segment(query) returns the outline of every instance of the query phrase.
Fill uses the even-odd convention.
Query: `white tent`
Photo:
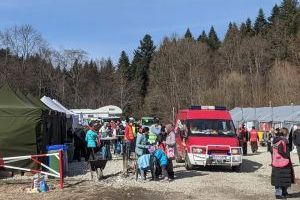
[[[71,111],[64,107],[61,103],[54,99],[51,100],[59,107],[64,110],[66,114],[68,114],[72,116],[72,121],[73,119],[72,126],[72,127],[74,131],[76,127],[77,128],[79,124],[79,115]]]
[[[43,96],[40,100],[47,106],[53,110],[63,113],[65,113],[65,111],[52,101],[51,98],[47,97],[48,96]],[[71,115],[67,116],[69,118],[70,116]]]
[[[121,115],[122,113],[122,109],[116,106],[110,105],[108,106],[106,106],[96,109],[95,112],[98,113],[108,114],[112,116],[115,115]]]
[[[109,117],[118,116],[122,115],[122,109],[116,106],[112,105],[108,105],[94,110],[92,109],[71,109],[71,111],[79,115],[80,115],[80,120],[82,120],[82,118],[87,119],[94,118],[98,118]]]
[[[299,123],[300,121],[300,106],[298,105],[291,105],[289,106],[268,107],[248,108],[243,108],[237,107],[231,110],[230,112],[235,125],[239,124],[242,122],[246,122],[255,121],[259,123],[264,122],[270,122],[274,124],[277,123],[281,124],[285,126],[291,126],[291,124]]]
[[[42,102],[47,106],[53,110],[55,110],[62,113],[65,113],[67,118],[70,119],[71,117],[72,121],[72,126],[73,130],[78,126],[79,122],[79,116],[76,114],[72,112],[66,108],[60,103],[56,100],[52,100],[52,99],[46,96],[43,96],[41,99]]]

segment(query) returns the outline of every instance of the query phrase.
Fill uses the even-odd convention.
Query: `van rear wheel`
[[[186,170],[193,170],[194,169],[194,165],[192,165],[190,161],[187,153],[186,152],[185,159],[185,166]]]

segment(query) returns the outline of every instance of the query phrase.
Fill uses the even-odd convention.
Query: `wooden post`
[[[127,148],[128,148],[125,140],[123,140],[123,145],[122,143],[123,147],[123,173],[127,173],[128,172],[128,168],[127,170],[128,166],[128,161]]]
[[[64,161],[63,154],[63,150],[59,150],[59,165],[60,181],[60,188],[63,189],[64,185]]]

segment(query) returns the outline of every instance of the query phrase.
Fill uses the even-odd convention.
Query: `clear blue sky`
[[[92,58],[110,57],[116,62],[122,50],[125,50],[131,57],[134,49],[139,45],[139,41],[147,32],[152,36],[156,45],[158,46],[164,36],[169,36],[175,33],[179,35],[183,35],[188,26],[196,38],[204,30],[208,31],[211,25],[214,25],[218,35],[222,38],[230,21],[239,23],[246,20],[249,16],[253,21],[257,15],[259,8],[263,8],[267,17],[275,3],[280,4],[281,0],[104,0],[0,0],[0,29],[15,25],[30,24],[39,31],[48,42],[56,49],[71,48],[76,49],[78,48],[86,50]]]

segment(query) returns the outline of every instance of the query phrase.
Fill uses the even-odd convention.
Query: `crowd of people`
[[[165,126],[161,125],[159,119],[155,117],[154,124],[149,127],[143,127],[139,122],[135,122],[133,118],[127,118],[125,125],[120,121],[113,121],[101,123],[101,121],[93,121],[89,123],[89,125],[75,131],[74,138],[74,143],[75,147],[73,160],[77,160],[80,162],[82,157],[84,157],[86,161],[98,159],[98,158],[110,160],[112,157],[111,152],[111,148],[113,145],[113,153],[119,155],[124,154],[127,160],[131,160],[133,155],[135,155],[140,175],[139,180],[144,181],[146,178],[147,170],[151,168],[152,160],[155,159],[156,171],[155,178],[167,181],[174,179],[173,165],[171,161],[175,159],[174,151],[175,143],[175,136],[173,124],[168,124]]]
[[[289,195],[287,189],[292,186],[290,185],[295,183],[295,175],[291,158],[290,153],[293,149],[293,146],[296,146],[297,151],[300,163],[300,126],[295,126],[290,132],[286,127],[273,129],[266,133],[267,148],[271,155],[272,164],[271,162],[272,169],[271,178],[271,184],[275,189],[275,195],[276,199],[286,199]],[[259,139],[257,130],[253,126],[250,132],[247,131],[244,124],[242,124],[239,129],[238,136],[240,142],[240,146],[243,147],[243,154],[247,156],[247,141],[250,141],[251,148],[253,153],[257,153],[258,143]]]
[[[92,121],[87,125],[81,128],[76,130],[74,134],[74,146],[75,146],[73,159],[80,161],[83,156],[87,162],[91,159],[95,160],[96,158],[95,154],[98,153],[102,159],[108,159],[108,160],[112,158],[110,146],[114,145],[114,154],[121,154],[121,143],[124,131],[124,127],[120,121],[113,121],[101,123],[101,121]]]

